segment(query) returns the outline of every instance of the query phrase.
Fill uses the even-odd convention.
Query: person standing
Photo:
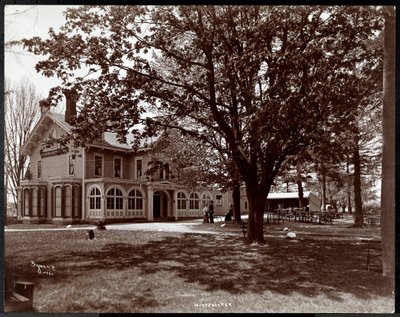
[[[214,208],[213,201],[211,201],[210,204],[209,209],[209,213],[210,223],[214,223],[213,215],[214,213]]]
[[[225,216],[225,222],[230,221],[232,221],[233,209],[233,205],[231,204],[229,204],[229,208],[228,212]]]
[[[208,223],[209,221],[208,222],[209,207],[206,205],[205,205],[202,211],[203,211],[204,216],[203,217],[203,223]]]

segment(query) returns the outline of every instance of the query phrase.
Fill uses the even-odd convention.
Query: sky
[[[48,38],[48,31],[50,27],[56,30],[64,24],[65,20],[62,12],[69,6],[53,5],[5,5],[4,28],[4,42],[37,36],[44,38]],[[27,77],[33,82],[42,96],[46,97],[50,88],[58,84],[57,79],[45,77],[35,71],[35,65],[41,58],[25,51],[20,47],[14,47],[10,51],[6,49],[4,54],[5,60],[4,66],[5,78],[11,79],[12,82],[19,82],[22,78]]]

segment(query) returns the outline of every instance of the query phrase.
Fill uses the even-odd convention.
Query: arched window
[[[62,190],[61,186],[57,186],[56,188],[55,186],[55,217],[59,217],[60,219],[62,216]]]
[[[101,209],[101,195],[100,190],[96,187],[92,189],[89,196],[90,203],[90,207],[88,207],[92,210]]]
[[[110,210],[122,210],[123,208],[123,195],[120,189],[116,188],[111,188],[107,193],[107,209]]]
[[[177,209],[180,210],[186,210],[187,208],[187,198],[184,192],[178,192],[177,195]]]
[[[142,210],[143,208],[143,196],[140,190],[139,190],[134,189],[130,191],[128,195],[128,209],[131,210]]]
[[[24,216],[29,216],[30,212],[30,190],[28,189],[24,189]]]
[[[45,198],[46,192],[44,188],[39,188],[39,199],[38,197],[39,204],[39,216],[44,218],[46,209],[45,202]]]
[[[199,210],[199,197],[197,193],[191,193],[189,199],[189,204],[190,210]]]
[[[32,201],[31,216],[36,217],[38,214],[38,189],[36,188],[32,188],[31,191],[32,197]]]
[[[72,190],[71,186],[66,186],[64,192],[64,209],[65,217],[70,218],[72,215],[72,202],[71,204],[72,198]]]

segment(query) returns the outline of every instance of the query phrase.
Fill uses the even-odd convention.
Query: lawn
[[[246,245],[238,227],[234,225],[206,224],[198,226],[208,230],[218,230],[219,234],[197,234],[112,230],[96,231],[96,240],[85,240],[85,231],[79,230],[61,231],[5,232],[5,256],[7,265],[16,279],[26,279],[35,283],[34,305],[36,312],[128,312],[137,313],[160,312],[206,313],[219,312],[225,313],[234,312],[315,312],[394,312],[393,283],[379,273],[366,271],[366,246],[360,242],[360,238],[379,237],[379,228],[351,228],[348,224],[320,225],[291,223],[283,225],[268,225],[265,245]],[[298,239],[294,240],[285,239],[284,226],[290,226],[296,231]],[[36,264],[49,266],[39,273]]]

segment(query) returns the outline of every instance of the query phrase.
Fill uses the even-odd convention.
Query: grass
[[[222,231],[220,235],[112,230],[96,231],[96,240],[85,240],[85,231],[74,230],[62,231],[5,232],[5,260],[15,279],[26,279],[35,283],[34,305],[37,312],[59,313],[66,312],[130,312],[134,313],[165,312],[198,313],[229,312],[315,312],[394,312],[393,282],[379,273],[366,271],[366,246],[360,243],[360,237],[368,238],[379,237],[379,228],[351,228],[347,223],[320,226],[308,224],[291,223],[267,226],[266,245],[246,245],[237,225],[204,224],[197,226],[208,230]],[[43,265],[54,266],[53,275],[39,274],[36,267],[31,267],[31,261]],[[284,239],[285,234],[281,229],[287,225],[299,235],[297,240]]]

